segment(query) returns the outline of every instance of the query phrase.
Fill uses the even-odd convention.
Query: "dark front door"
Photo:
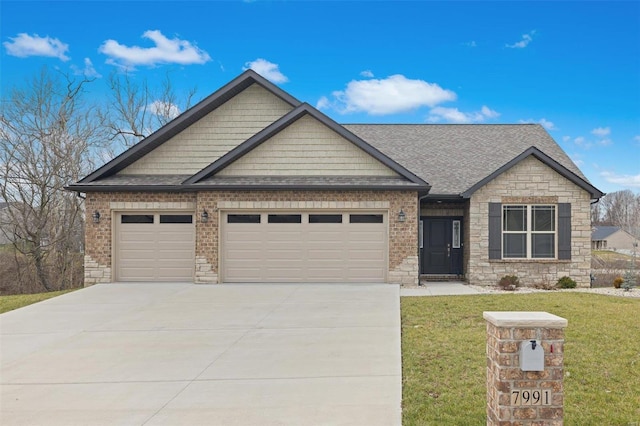
[[[421,273],[426,274],[451,274],[462,275],[462,219],[458,217],[435,218],[431,217],[421,217],[422,240],[421,247]]]

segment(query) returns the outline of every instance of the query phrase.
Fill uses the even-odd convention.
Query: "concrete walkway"
[[[5,425],[401,425],[401,374],[399,286],[390,285],[266,285],[110,284],[98,285],[0,315],[0,423]]]
[[[401,296],[432,296],[455,295],[465,295],[480,294],[477,290],[473,289],[461,282],[428,282],[419,287],[401,288],[400,293]]]

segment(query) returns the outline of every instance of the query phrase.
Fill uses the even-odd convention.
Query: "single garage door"
[[[224,282],[385,282],[387,266],[387,227],[384,213],[285,213],[263,213],[227,213],[223,215],[222,268]]]
[[[166,213],[117,213],[116,218],[116,263],[116,281],[170,281],[177,282],[193,280],[195,241],[194,232],[193,213]]]

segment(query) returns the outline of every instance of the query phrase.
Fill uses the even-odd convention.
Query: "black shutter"
[[[488,220],[489,240],[489,259],[501,259],[502,255],[501,251],[502,241],[502,203],[489,203],[489,216]]]
[[[571,260],[571,203],[558,203],[558,260]]]

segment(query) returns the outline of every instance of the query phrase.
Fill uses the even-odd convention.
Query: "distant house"
[[[613,226],[594,226],[593,228],[591,240],[592,249],[596,250],[633,251],[635,242],[637,251],[640,244],[640,240],[619,227]]]

